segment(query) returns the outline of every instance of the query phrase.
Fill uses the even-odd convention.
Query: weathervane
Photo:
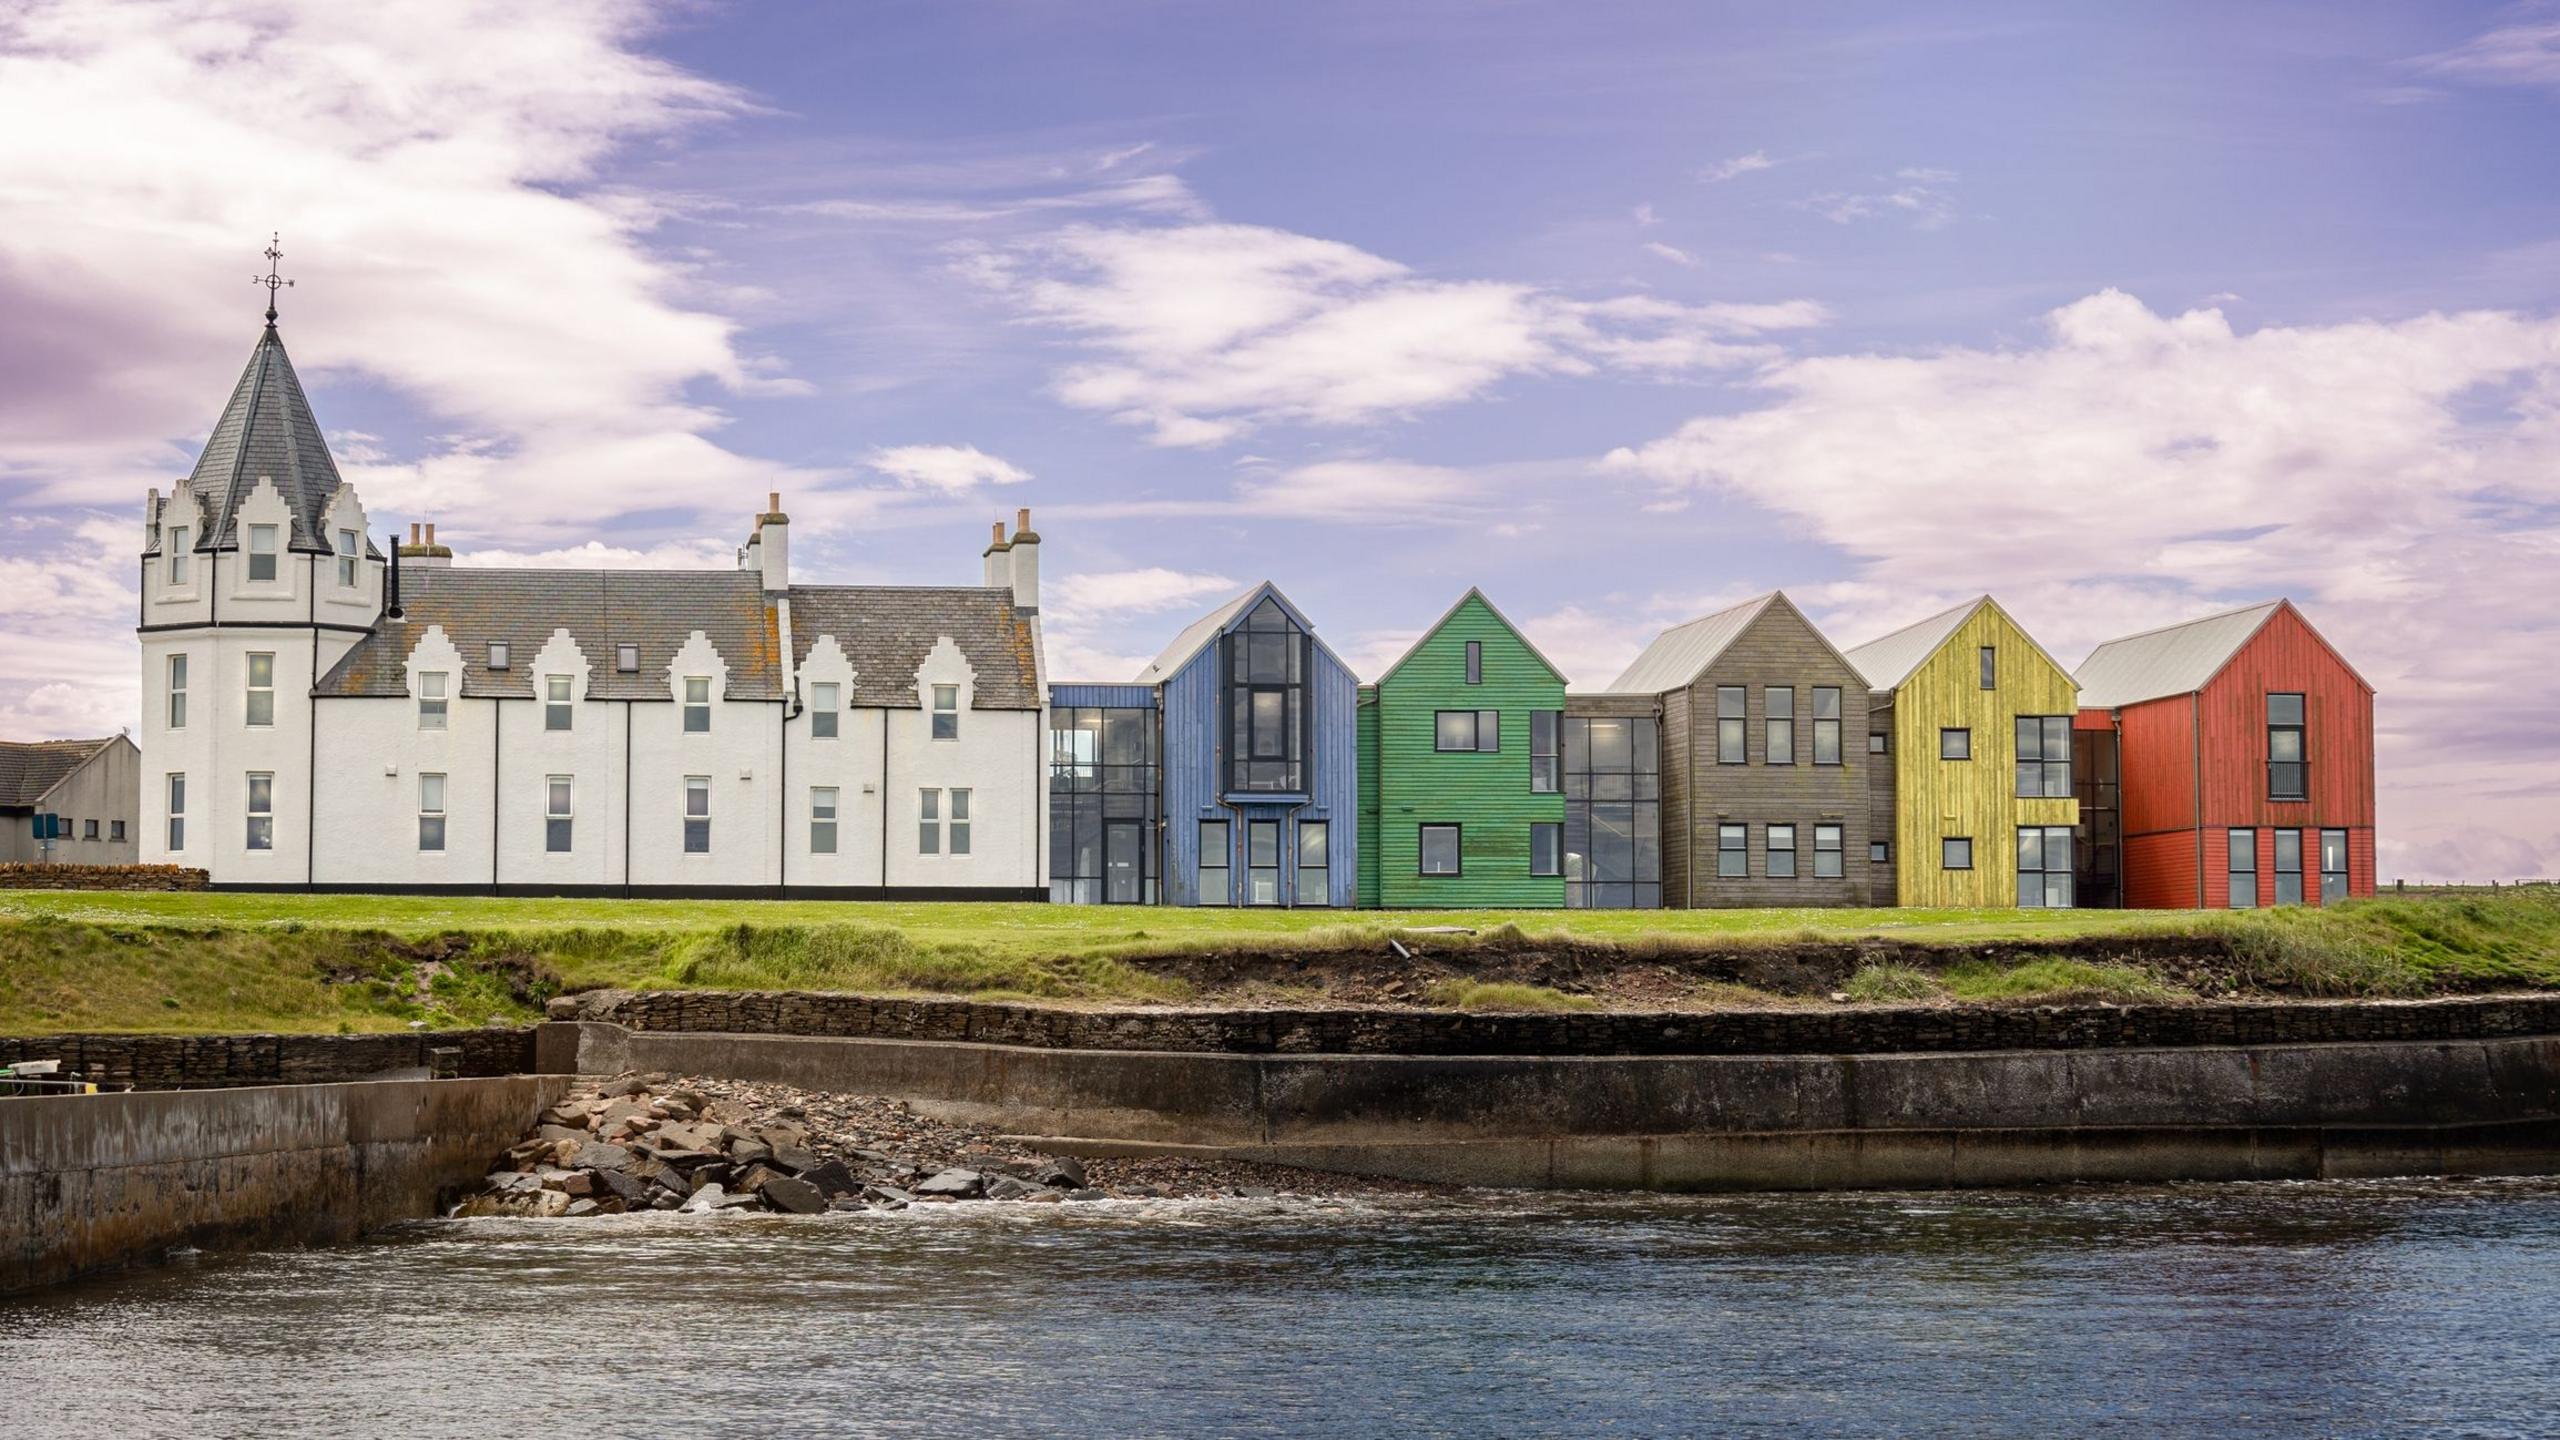
[[[269,300],[265,315],[268,324],[273,327],[278,317],[275,302],[275,292],[280,288],[292,288],[294,280],[279,278],[278,269],[281,257],[280,233],[272,234],[270,246],[262,253],[271,262],[266,276],[252,276],[252,283],[266,287],[269,292]]]

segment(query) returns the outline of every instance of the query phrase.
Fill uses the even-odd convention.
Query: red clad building
[[[2375,893],[2374,690],[2288,601],[2277,600],[2107,642],[2080,667],[2075,778],[2083,800],[2082,903],[2148,908],[2218,908],[2287,903],[2317,904]]]

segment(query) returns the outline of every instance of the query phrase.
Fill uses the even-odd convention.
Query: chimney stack
[[[992,523],[992,539],[983,554],[983,585],[989,588],[1007,589],[1011,587],[1011,566],[1003,522],[999,520]]]
[[[787,531],[788,519],[781,509],[779,492],[769,492],[767,509],[759,519],[754,541],[755,567],[762,572],[762,590],[768,595],[778,594],[789,589]]]
[[[408,542],[397,547],[398,554],[410,565],[423,569],[450,568],[452,561],[452,550],[437,541],[435,522],[427,522],[422,526],[416,522],[411,522]]]
[[[1026,507],[1018,511],[1015,531],[1008,542],[1009,580],[1016,612],[1026,615],[1037,615],[1039,606],[1039,552],[1040,538],[1031,528],[1031,511]]]

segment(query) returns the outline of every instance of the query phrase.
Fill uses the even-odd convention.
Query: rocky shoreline
[[[1155,1157],[1081,1160],[1007,1144],[992,1132],[928,1120],[896,1101],[757,1083],[650,1073],[624,1076],[559,1101],[451,1213],[455,1216],[579,1217],[645,1211],[817,1214],[969,1202],[1058,1203],[1161,1198],[1209,1199],[1437,1192],[1446,1188],[1237,1162]]]

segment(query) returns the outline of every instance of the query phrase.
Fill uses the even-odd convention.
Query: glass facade
[[[1309,688],[1312,640],[1276,602],[1266,597],[1239,627],[1221,638],[1228,699],[1222,718],[1228,767],[1225,787],[1230,794],[1302,794],[1306,791],[1309,742]]]
[[[1658,908],[1662,905],[1658,726],[1651,716],[1568,716],[1563,721],[1566,815],[1564,832],[1566,903],[1569,908]]]
[[[2082,908],[2115,908],[2121,906],[2122,844],[2118,737],[2113,730],[2074,730],[2072,737],[2072,780],[2081,815],[2075,831],[2075,860],[2079,903]]]
[[[1061,707],[1051,711],[1050,750],[1051,900],[1056,903],[1151,904],[1158,900],[1159,840],[1155,824],[1160,784],[1156,711],[1145,707]]]

